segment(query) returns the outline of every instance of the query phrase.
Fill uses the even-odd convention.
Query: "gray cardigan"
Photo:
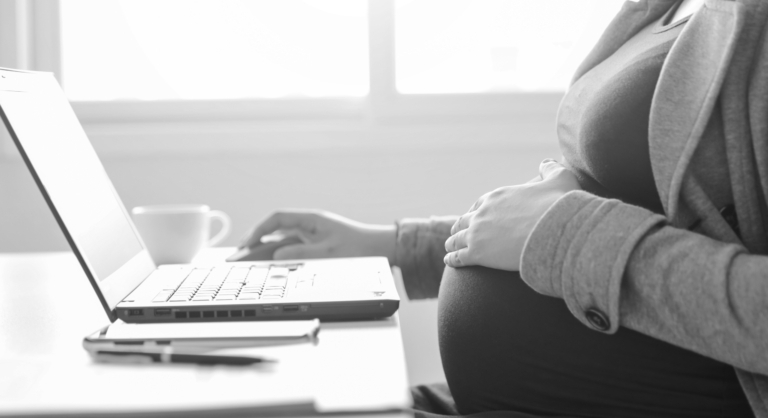
[[[614,333],[620,325],[733,365],[757,418],[768,418],[768,220],[768,24],[768,0],[709,0],[688,22],[667,57],[654,96],[650,115],[649,142],[652,168],[666,216],[628,204],[578,191],[568,193],[556,202],[539,221],[525,245],[521,260],[521,276],[530,287],[543,294],[563,298],[576,319],[599,332]],[[435,297],[443,270],[444,242],[456,217],[408,219],[399,221],[396,262],[402,269],[406,289],[410,298]],[[576,78],[605,59],[638,31],[667,11],[675,0],[644,0],[627,2],[577,72]],[[718,210],[733,203],[740,231],[737,235]]]

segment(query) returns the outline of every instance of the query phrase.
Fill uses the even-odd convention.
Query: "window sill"
[[[553,128],[561,93],[537,94],[395,96],[371,103],[366,99],[346,99],[174,102],[73,102],[72,106],[94,147],[102,158],[200,156],[215,154],[281,153],[306,152],[321,150],[350,150],[364,148],[371,151],[394,148],[434,150],[474,147],[493,147],[513,141],[518,146],[533,147],[540,145],[543,137],[554,140]],[[0,147],[0,157],[20,160],[11,140],[4,140]]]

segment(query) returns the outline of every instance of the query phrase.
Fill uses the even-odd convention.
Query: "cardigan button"
[[[590,308],[586,311],[585,315],[588,321],[596,330],[603,331],[608,331],[610,328],[610,322],[607,316],[603,312],[596,308]]]

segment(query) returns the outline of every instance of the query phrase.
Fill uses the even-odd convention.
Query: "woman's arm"
[[[421,299],[437,297],[442,276],[445,265],[443,259],[446,253],[444,246],[445,241],[451,234],[451,228],[458,218],[457,216],[446,216],[442,217],[432,217],[428,219],[404,219],[397,222],[397,237],[395,251],[395,264],[399,266],[402,273],[404,286],[409,299]]]
[[[291,236],[296,235],[301,238],[301,243],[286,245],[274,250],[274,259],[281,259],[378,256],[387,257],[391,264],[395,258],[395,225],[384,225],[368,224],[352,220],[330,212],[319,210],[285,210],[275,211],[250,230],[240,244],[239,249],[248,248],[257,249],[262,243],[262,238],[274,234]]]
[[[563,298],[574,315],[590,327],[609,333],[615,332],[619,324],[719,360],[753,373],[768,374],[768,256],[751,255],[741,246],[717,241],[696,233],[667,226],[663,217],[642,208],[578,191],[565,194],[541,217],[526,242],[521,259],[521,275],[529,285],[540,293]],[[601,323],[601,314],[606,323]]]
[[[402,269],[404,285],[410,299],[433,298],[437,296],[443,270],[444,244],[457,217],[434,217],[427,219],[403,219],[395,225],[378,225],[361,223],[330,212],[318,210],[280,210],[273,213],[258,224],[245,236],[240,247],[258,249],[263,237],[275,233],[300,236],[302,242],[283,246],[274,251],[274,259],[374,256],[386,256],[392,265],[397,265]]]

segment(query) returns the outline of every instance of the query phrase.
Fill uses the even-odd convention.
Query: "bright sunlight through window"
[[[61,2],[62,22],[62,75],[64,88],[71,100],[144,100],[281,98],[367,96],[371,79],[391,81],[380,75],[381,69],[369,68],[368,0],[65,0]],[[624,2],[620,0],[379,0],[395,2],[394,25],[395,38],[375,47],[394,48],[395,87],[402,94],[529,92],[564,91],[574,71]],[[377,19],[393,16],[372,16]]]
[[[367,2],[359,0],[66,0],[61,2],[62,24],[62,77],[65,90],[70,100],[136,100],[218,99],[350,96],[365,96],[369,90]]]
[[[424,0],[397,0],[395,25],[396,37],[396,68],[397,90],[402,93],[452,93],[564,91],[576,68],[591,49],[607,25],[623,4],[621,0]]]

